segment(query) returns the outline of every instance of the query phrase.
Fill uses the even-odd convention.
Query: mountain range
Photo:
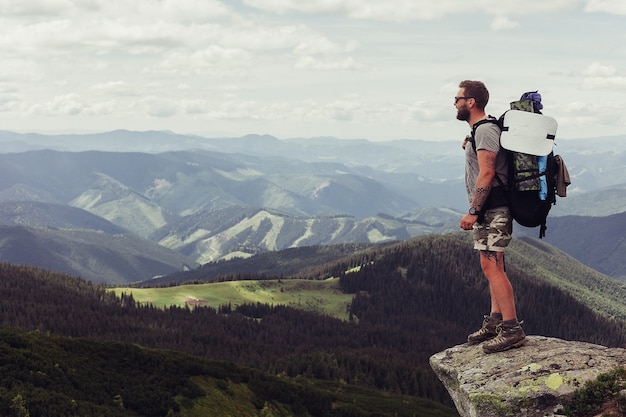
[[[163,132],[140,132],[118,131],[89,135],[34,135],[1,131],[0,138],[5,153],[0,154],[0,224],[4,226],[0,243],[0,259],[57,270],[101,282],[136,282],[217,261],[294,247],[360,242],[373,243],[396,241],[419,235],[454,231],[467,206],[462,177],[463,155],[457,142],[339,140],[334,138],[280,139],[265,135],[251,135],[240,138],[206,138]],[[624,212],[626,205],[626,150],[622,138],[600,138],[592,140],[569,140],[556,144],[568,165],[572,179],[567,198],[559,199],[549,218],[547,239],[590,265],[607,263],[580,244],[568,251],[578,237],[560,232],[562,216],[576,215],[575,221],[593,225],[596,219]],[[619,267],[601,269],[615,277],[624,277]],[[619,240],[608,229],[607,246]],[[534,232],[518,228],[515,234],[532,236]],[[618,246],[609,256],[619,258],[622,249]],[[562,235],[569,235],[569,239],[550,239]],[[94,250],[99,243],[105,250]],[[618,226],[623,217],[615,217]]]
[[[78,152],[91,151],[156,154],[169,152],[195,150],[241,155],[276,157],[305,162],[333,162],[350,167],[369,169],[369,172],[398,174],[405,173],[417,174],[417,179],[436,182],[443,180],[462,180],[463,154],[460,144],[462,139],[446,141],[432,141],[405,139],[374,142],[363,139],[345,140],[329,137],[297,138],[279,139],[273,136],[253,134],[234,138],[211,138],[180,134],[168,131],[117,131],[87,134],[48,135],[0,131],[0,141],[3,153],[19,153],[35,150],[54,150],[64,152]],[[626,174],[623,169],[626,158],[626,136],[620,136],[572,139],[556,139],[554,152],[564,157],[574,181],[571,192],[585,192],[626,183]]]

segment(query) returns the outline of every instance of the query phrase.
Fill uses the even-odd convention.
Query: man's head
[[[483,82],[478,81],[464,80],[459,85],[459,90],[455,99],[455,106],[457,109],[457,120],[469,121],[473,112],[483,114],[489,99],[489,93]]]

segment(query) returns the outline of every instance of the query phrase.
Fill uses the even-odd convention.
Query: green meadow
[[[144,304],[151,304],[156,307],[183,306],[209,306],[215,308],[229,304],[233,307],[248,303],[258,303],[274,305],[284,305],[328,315],[344,320],[348,320],[348,307],[352,298],[352,294],[345,294],[340,291],[338,278],[331,278],[324,280],[301,280],[297,279],[238,281],[187,285],[159,288],[140,288],[120,287],[111,289],[118,297],[124,294],[131,294],[136,302]]]

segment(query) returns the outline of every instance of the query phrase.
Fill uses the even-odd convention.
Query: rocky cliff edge
[[[540,336],[528,336],[528,342],[523,347],[495,354],[484,354],[481,345],[471,346],[466,344],[452,347],[430,357],[431,366],[448,391],[462,417],[558,417],[563,404],[572,398],[574,391],[583,386],[586,381],[596,379],[599,374],[610,372],[616,368],[626,365],[626,349],[605,347],[588,343],[563,340]]]

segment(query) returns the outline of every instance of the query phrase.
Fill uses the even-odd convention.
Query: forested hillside
[[[212,308],[158,308],[138,305],[130,295],[118,299],[103,288],[82,280],[48,272],[3,264],[0,268],[2,325],[52,332],[56,334],[136,343],[148,347],[171,349],[216,360],[223,360],[286,376],[304,376],[423,397],[450,405],[447,394],[428,366],[428,356],[445,348],[464,342],[467,334],[478,326],[488,309],[487,287],[478,264],[477,254],[468,243],[466,234],[418,238],[357,254],[321,267],[304,279],[338,276],[343,290],[354,295],[350,308],[351,321],[343,321],[287,307],[261,304]],[[614,297],[624,299],[623,290],[572,260],[570,265],[562,262],[563,254],[542,252],[552,263],[534,264],[520,254],[541,250],[517,241],[507,266],[518,296],[518,308],[528,333],[585,341],[611,346],[622,346],[626,341],[622,312],[617,306],[614,315],[620,319],[607,319],[612,304],[585,305],[575,297],[587,297],[584,288],[594,285],[596,294],[612,292]],[[560,289],[563,278],[572,288]]]
[[[4,328],[0,328],[0,415],[4,417],[59,417],[63,416],[98,417],[195,417],[217,416],[244,417],[259,416],[290,417],[409,417],[417,415],[428,417],[453,417],[458,415],[455,410],[424,399],[387,393],[365,388],[303,378],[290,379],[227,363],[207,360],[177,352],[148,349],[129,343],[103,342],[57,336],[46,333]]]

